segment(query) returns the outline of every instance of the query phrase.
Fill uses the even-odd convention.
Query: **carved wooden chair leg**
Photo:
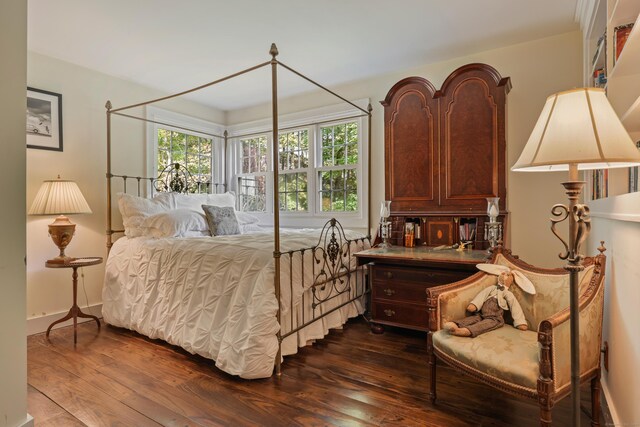
[[[591,396],[592,416],[591,427],[600,427],[600,374],[599,372],[591,381]]]
[[[429,396],[432,403],[435,403],[436,399],[436,358],[433,349],[432,336],[432,332],[429,332],[427,336],[427,349],[428,361],[430,369],[430,377]]]
[[[552,418],[551,414],[552,406],[547,399],[543,398],[539,398],[540,412],[540,427],[552,427]]]

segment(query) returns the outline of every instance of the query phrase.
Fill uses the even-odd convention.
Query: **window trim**
[[[309,191],[309,212],[294,212],[280,211],[281,226],[288,227],[321,226],[332,217],[338,218],[343,226],[353,228],[366,228],[369,214],[368,185],[368,161],[369,157],[367,116],[348,119],[362,113],[349,105],[333,105],[279,116],[279,127],[282,133],[304,128],[309,129],[310,156],[309,185],[313,187]],[[359,135],[358,142],[359,160],[355,168],[359,178],[358,189],[359,210],[355,212],[321,212],[319,204],[319,191],[318,172],[320,168],[317,164],[319,146],[316,142],[321,127],[343,123],[357,120]],[[271,124],[271,118],[241,123],[227,127],[230,142],[228,157],[229,164],[228,181],[231,190],[237,190],[237,179],[240,166],[239,159],[239,135],[244,139],[264,134],[267,138],[270,169],[267,178],[267,213],[251,212],[261,219],[263,225],[273,225],[273,166],[274,166]],[[353,102],[366,109],[370,99],[361,99]],[[341,164],[337,169],[345,169]]]
[[[157,138],[158,129],[165,129],[206,138],[211,138],[213,143],[212,150],[213,161],[212,164],[212,184],[221,183],[226,182],[225,177],[226,169],[224,139],[219,137],[224,131],[224,126],[216,123],[152,106],[146,106],[146,117],[148,121],[146,128],[146,143],[145,176],[150,177],[154,177],[158,176],[159,171],[157,167],[157,157],[158,153]],[[215,192],[215,185],[211,190]],[[162,125],[154,122],[162,122]]]

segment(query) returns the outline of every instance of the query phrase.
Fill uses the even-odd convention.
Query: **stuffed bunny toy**
[[[474,314],[463,319],[447,322],[443,325],[443,329],[453,335],[465,337],[475,337],[479,335],[504,326],[504,310],[510,310],[514,323],[514,327],[520,330],[527,330],[528,326],[522,308],[509,288],[514,282],[524,291],[530,294],[535,294],[535,289],[531,281],[520,272],[501,265],[491,264],[477,264],[478,269],[487,273],[498,276],[496,285],[485,288],[476,295],[467,307],[467,311]]]

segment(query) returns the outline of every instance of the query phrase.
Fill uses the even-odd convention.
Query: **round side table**
[[[46,262],[44,267],[51,268],[72,268],[73,270],[72,276],[73,288],[73,305],[66,316],[60,319],[55,321],[47,328],[46,334],[47,338],[53,326],[69,319],[73,318],[74,332],[74,346],[77,342],[77,317],[95,319],[99,330],[101,325],[97,317],[89,314],[83,313],[77,303],[77,288],[78,276],[77,269],[80,267],[90,266],[99,264],[103,262],[103,257],[82,257],[80,258],[76,258],[64,263]]]

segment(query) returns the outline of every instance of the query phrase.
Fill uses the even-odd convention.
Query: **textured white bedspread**
[[[249,378],[269,377],[272,373],[278,345],[276,336],[279,326],[276,319],[277,305],[274,289],[273,232],[230,236],[191,238],[122,238],[116,241],[107,259],[103,298],[103,318],[109,324],[134,330],[151,338],[158,338],[213,360],[218,368],[233,375]],[[283,341],[283,355],[295,353],[298,347],[324,336],[330,328],[339,327],[348,319],[362,312],[361,303],[350,303]],[[281,235],[281,252],[314,246],[318,242],[319,230],[282,230]],[[288,257],[282,256],[281,276],[283,306],[288,308],[291,295]],[[312,284],[311,256],[305,256],[305,286]],[[284,312],[282,322],[283,333],[291,329],[291,314]],[[294,283],[300,283],[300,263],[294,261]],[[294,290],[293,300],[299,303],[302,292]],[[299,311],[306,308],[299,307],[293,318],[294,325],[299,321]],[[356,233],[345,231],[347,238],[361,237]],[[352,244],[352,253],[362,249]],[[305,307],[309,304],[308,291],[305,296]],[[340,301],[333,300],[334,307]]]

